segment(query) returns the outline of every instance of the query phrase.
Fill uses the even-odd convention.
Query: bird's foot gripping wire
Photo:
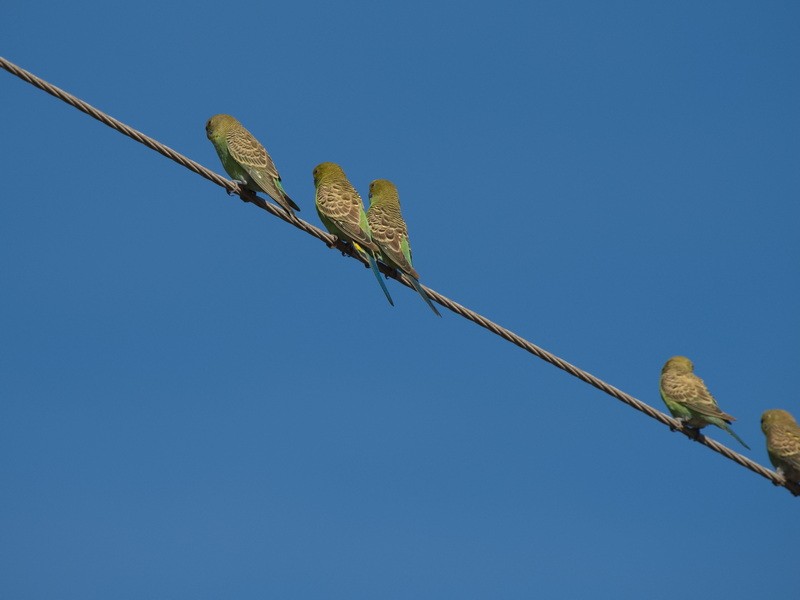
[[[776,473],[785,480],[788,480],[787,476],[782,467],[777,467],[776,469]],[[779,483],[772,481],[776,485],[780,485]]]
[[[686,422],[684,418],[682,417],[677,417],[676,419],[678,422],[682,427],[681,428],[675,427],[676,426],[670,424],[669,427],[672,432],[679,431],[686,428]]]
[[[325,241],[324,242],[329,249],[331,249],[336,248],[341,250],[343,244],[342,243],[337,236],[333,236],[333,242]]]
[[[689,438],[695,442],[699,442],[703,437],[700,429],[693,427],[685,425],[684,430]]]
[[[240,187],[240,191],[244,190],[245,188],[246,182],[243,180],[235,179],[231,180]],[[237,194],[243,202],[248,202],[247,198],[242,197],[241,193]],[[235,192],[230,190],[226,190],[229,196],[234,194]]]

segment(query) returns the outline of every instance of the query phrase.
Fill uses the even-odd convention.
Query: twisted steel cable
[[[536,345],[507,329],[426,286],[422,286],[431,298],[442,306],[526,351],[637,410],[759,475],[771,481],[774,485],[784,487],[795,496],[800,495],[800,486],[716,441],[706,437],[696,429],[690,428],[673,418]],[[280,208],[264,200],[163,144],[123,123],[74,96],[0,57],[0,66],[12,74],[83,112],[205,178],[232,193],[313,236],[354,259],[365,262],[350,246],[338,242],[334,236],[293,215],[289,215]],[[380,269],[386,275],[413,289],[412,285],[403,274],[381,264]]]

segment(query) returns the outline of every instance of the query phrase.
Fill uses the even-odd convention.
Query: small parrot
[[[329,232],[341,240],[352,243],[354,247],[368,263],[380,285],[390,305],[394,306],[391,296],[382,278],[375,257],[381,252],[373,241],[361,198],[357,191],[349,181],[339,165],[331,162],[325,162],[316,166],[312,172],[315,186],[315,202],[320,219]]]
[[[219,114],[211,117],[206,124],[207,136],[214,146],[225,170],[232,179],[245,188],[254,192],[264,192],[280,205],[291,216],[294,210],[301,210],[286,193],[283,187],[280,176],[271,158],[265,149],[239,121],[230,115]]]
[[[700,429],[710,424],[714,425],[724,430],[732,436],[746,448],[750,449],[738,435],[728,426],[735,418],[721,410],[701,379],[693,373],[694,365],[686,356],[676,356],[669,359],[662,368],[659,386],[661,397],[673,416],[683,422],[690,427]]]
[[[789,480],[800,483],[800,428],[792,415],[783,409],[766,410],[761,416],[761,428],[765,435],[768,454],[771,462],[776,468],[779,473]]]
[[[372,234],[372,238],[380,250],[383,262],[402,272],[407,276],[418,293],[437,316],[441,315],[419,283],[419,276],[412,264],[412,254],[406,224],[401,214],[401,210],[397,188],[392,182],[384,179],[378,179],[370,183],[369,194],[370,205],[367,211],[367,220]]]

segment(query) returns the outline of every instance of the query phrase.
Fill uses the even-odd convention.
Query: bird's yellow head
[[[384,179],[379,179],[371,182],[369,188],[369,196],[370,200],[374,199],[393,199],[399,202],[399,198],[397,188],[391,181]]]
[[[323,162],[316,166],[313,171],[314,184],[316,186],[325,181],[346,179],[343,169],[338,164],[331,162]]]
[[[674,356],[665,363],[662,369],[662,373],[669,371],[681,373],[692,373],[694,368],[692,361],[688,358],[684,356]]]
[[[207,137],[212,140],[225,135],[231,127],[239,125],[239,122],[232,116],[225,114],[217,114],[208,119],[206,126]]]
[[[774,425],[796,424],[794,417],[787,411],[780,409],[771,409],[773,410],[768,410],[763,413],[761,419],[761,425],[762,431],[766,433],[768,429]]]

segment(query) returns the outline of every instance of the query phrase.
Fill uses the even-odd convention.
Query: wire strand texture
[[[679,421],[536,345],[507,329],[426,286],[422,286],[431,298],[443,307],[491,332],[531,354],[545,361],[663,424],[772,482],[775,486],[783,486],[795,496],[800,495],[800,485],[785,478],[692,428],[685,426]],[[71,94],[49,83],[0,56],[0,66],[12,74],[83,112],[95,119],[170,159],[225,189],[229,193],[236,193],[242,200],[253,204],[325,243],[329,248],[334,248],[363,263],[363,259],[348,245],[338,242],[334,236],[293,215],[289,215],[281,209],[163,144],[112,117]],[[382,264],[379,269],[386,275],[413,289],[411,283],[400,273]]]

